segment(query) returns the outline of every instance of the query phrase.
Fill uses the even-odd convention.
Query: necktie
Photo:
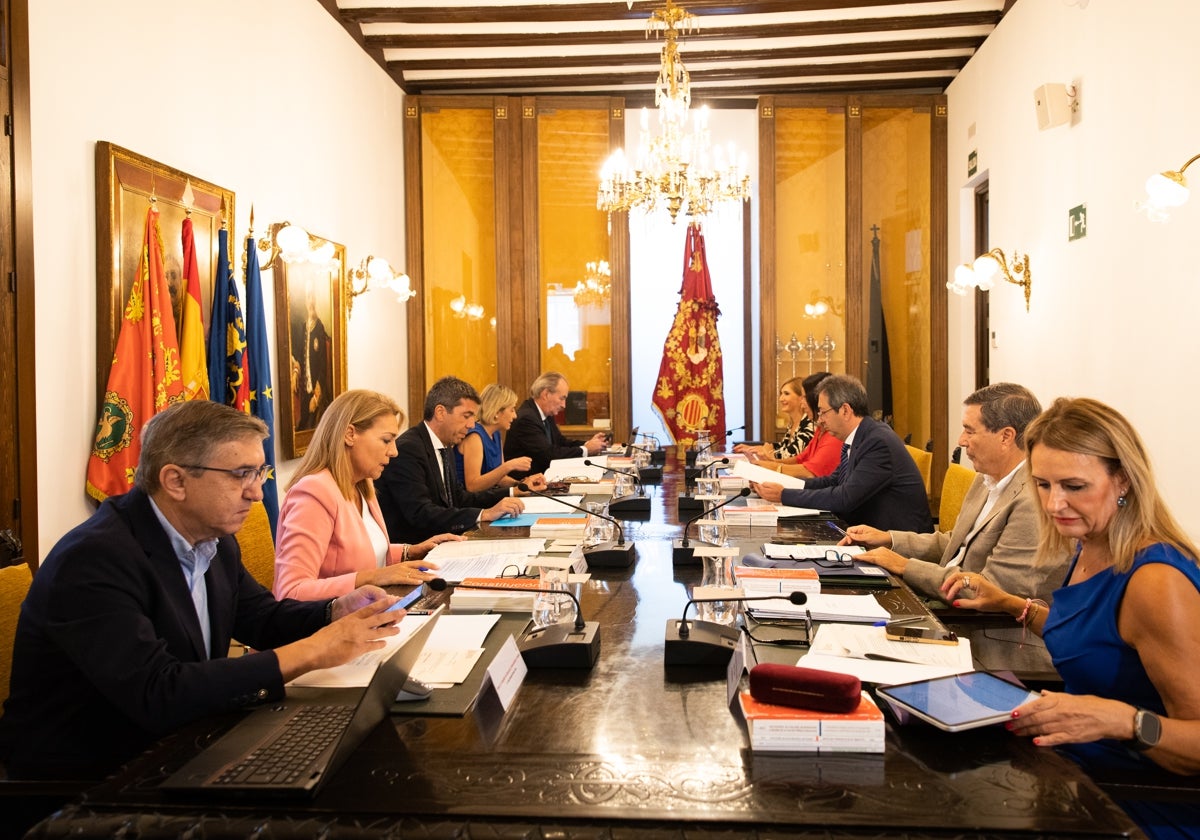
[[[455,507],[454,494],[454,487],[455,481],[451,461],[450,449],[444,446],[440,451],[441,458],[444,498],[449,507]]]
[[[839,464],[839,469],[845,465],[848,459],[848,454],[851,448],[848,443],[844,443],[841,450],[841,454]]]
[[[552,427],[553,419],[547,415],[543,420],[545,434],[548,442],[553,443]]]

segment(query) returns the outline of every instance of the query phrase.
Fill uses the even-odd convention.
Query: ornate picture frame
[[[324,410],[334,398],[346,390],[347,372],[346,334],[348,319],[345,297],[346,249],[343,245],[309,234],[309,243],[314,255],[327,244],[332,246],[333,257],[317,262],[311,260],[287,261],[277,252],[271,264],[275,283],[277,346],[276,406],[279,420],[279,439],[283,458],[290,459],[303,456]],[[271,225],[271,243],[286,223]]]
[[[97,296],[96,395],[99,402],[106,386],[124,310],[137,271],[144,234],[145,216],[153,197],[158,208],[166,277],[169,282],[177,326],[182,313],[183,286],[181,226],[188,214],[183,202],[185,189],[190,182],[193,199],[191,211],[201,285],[203,317],[207,326],[210,314],[218,247],[218,233],[223,219],[227,221],[231,251],[234,246],[235,192],[105,141],[96,142]]]

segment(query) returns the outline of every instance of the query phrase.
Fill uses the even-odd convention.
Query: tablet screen
[[[911,683],[878,688],[879,693],[898,702],[920,716],[944,729],[952,731],[980,726],[1002,720],[1015,708],[1038,695],[986,672],[972,672]]]

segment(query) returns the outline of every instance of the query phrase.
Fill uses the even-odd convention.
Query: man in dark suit
[[[852,525],[869,524],[881,530],[932,531],[933,526],[923,480],[918,469],[899,438],[891,428],[868,417],[866,390],[857,379],[843,374],[826,378],[818,387],[818,421],[825,429],[843,442],[842,459],[837,469],[830,476],[805,479],[803,489],[785,489],[777,483],[751,484],[762,498],[792,506],[828,510]]]
[[[376,587],[364,587],[333,601],[278,601],[245,570],[234,534],[256,500],[262,499],[264,424],[258,419],[205,399],[176,405],[155,416],[145,428],[134,490],[104,502],[94,515],[62,538],[39,567],[20,613],[14,646],[11,690],[0,725],[0,756],[12,778],[97,778],[107,774],[163,736],[193,719],[284,696],[284,683],[308,671],[338,665],[384,645],[379,637],[395,634],[394,617],[380,614],[397,600]],[[227,658],[232,637],[260,651],[236,658]]]
[[[504,458],[531,457],[532,463],[529,474],[543,473],[554,459],[587,457],[599,453],[607,446],[606,434],[600,431],[586,441],[565,439],[554,418],[565,406],[569,390],[568,382],[561,373],[549,372],[540,375],[532,384],[530,390],[531,398],[524,401],[518,409],[517,415],[506,435],[504,447]]]
[[[414,425],[396,440],[397,456],[392,458],[375,484],[376,495],[392,542],[414,544],[445,532],[460,534],[483,523],[523,511],[523,503],[503,487],[470,493],[458,479],[453,450],[475,424],[480,398],[470,384],[456,377],[448,376],[436,381],[426,396],[422,423]]]

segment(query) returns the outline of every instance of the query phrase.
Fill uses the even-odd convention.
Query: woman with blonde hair
[[[281,507],[277,539],[274,592],[277,597],[310,600],[338,597],[362,585],[418,584],[435,576],[426,570],[437,566],[419,560],[438,543],[462,538],[443,533],[417,545],[390,544],[372,484],[397,451],[395,445],[403,412],[388,396],[370,390],[350,390],[335,398],[322,415],[299,468],[289,484]]]
[[[513,390],[504,385],[492,383],[486,386],[480,395],[480,408],[476,424],[456,448],[455,458],[460,479],[469,492],[478,492],[496,487],[509,488],[519,483],[509,474],[526,472],[531,468],[532,460],[527,456],[504,460],[500,432],[507,432],[517,414],[518,396]],[[544,486],[543,477],[539,474],[524,478],[525,483],[538,488]]]
[[[1065,686],[1065,693],[1049,692],[1015,710],[1009,728],[1043,746],[1060,746],[1087,769],[1155,784],[1156,777],[1170,785],[1171,774],[1200,774],[1200,684],[1190,663],[1200,647],[1200,568],[1197,549],[1160,497],[1142,440],[1124,417],[1108,406],[1092,399],[1060,399],[1026,428],[1027,458],[1041,505],[1039,555],[1053,556],[1066,550],[1074,553],[1064,585],[1054,592],[1050,608],[1035,599],[1008,594],[978,573],[958,574],[946,580],[943,590],[955,606],[1010,613],[1026,627],[1041,634]],[[1200,804],[1123,800],[1119,802],[1151,837],[1192,837],[1200,824]]]
[[[734,448],[734,453],[743,453],[766,462],[785,461],[795,462],[795,458],[800,455],[813,437],[816,429],[805,396],[803,377],[794,377],[781,384],[779,395],[780,410],[788,420],[788,427],[782,439],[777,443],[766,442],[760,445],[738,443]]]

